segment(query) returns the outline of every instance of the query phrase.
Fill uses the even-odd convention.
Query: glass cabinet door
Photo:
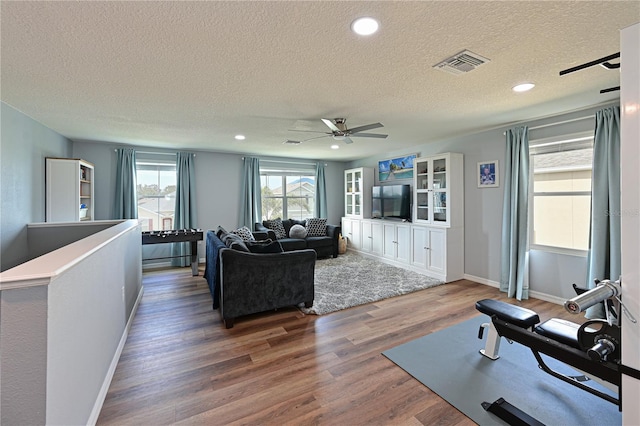
[[[435,190],[432,192],[433,196],[433,222],[447,222],[447,192],[442,190]]]
[[[353,191],[353,174],[351,173],[347,173],[346,176],[346,193],[352,193]]]
[[[420,193],[417,193],[417,208],[416,212],[418,220],[429,220],[429,208],[428,193],[424,192]]]

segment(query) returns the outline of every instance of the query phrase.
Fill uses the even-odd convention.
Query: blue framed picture
[[[387,160],[379,161],[378,166],[378,177],[380,182],[403,179],[413,179],[413,167],[414,161],[417,156],[416,154],[406,156]]]
[[[499,186],[499,179],[498,160],[494,160],[492,161],[483,161],[477,163],[477,168],[478,188],[490,188]]]

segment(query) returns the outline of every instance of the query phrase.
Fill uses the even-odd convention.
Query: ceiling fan
[[[299,144],[311,140],[330,136],[337,140],[343,141],[347,144],[353,143],[353,140],[349,137],[387,138],[388,135],[369,133],[363,133],[364,131],[382,127],[384,127],[382,123],[375,123],[348,129],[346,125],[346,118],[336,118],[332,120],[328,119],[322,119],[322,121],[330,130],[330,132],[322,132],[306,130],[299,130],[293,129],[289,131],[319,133],[324,133],[323,135],[307,139],[301,141],[287,140],[284,144]]]

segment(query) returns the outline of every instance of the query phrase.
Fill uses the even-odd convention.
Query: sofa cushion
[[[292,238],[299,238],[304,239],[307,235],[307,231],[305,227],[299,224],[294,224],[291,228],[289,232],[289,236]]]
[[[287,235],[281,219],[277,218],[278,219],[271,220],[267,220],[263,222],[264,226],[274,231],[275,235],[277,239],[286,238]]]
[[[317,218],[311,218],[307,220],[306,230],[307,228],[307,237],[322,236],[326,236],[326,225],[327,219]]]
[[[321,236],[323,237],[307,237],[306,239],[307,247],[313,249],[319,248],[322,247],[332,246],[333,242],[334,241],[330,238],[332,237],[325,236]]]
[[[233,231],[230,232],[239,236],[245,241],[255,241],[255,239],[251,231],[248,227],[244,226],[242,227],[237,229]]]
[[[307,241],[304,239],[299,239],[285,238],[277,240],[280,242],[282,246],[285,251],[290,251],[306,249],[307,247]]]
[[[246,244],[248,248],[251,253],[280,253],[284,251],[279,241],[274,241],[270,240],[259,241],[255,241],[247,242]]]

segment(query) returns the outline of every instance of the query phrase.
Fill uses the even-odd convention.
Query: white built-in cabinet
[[[372,168],[361,167],[352,169],[345,170],[345,217],[366,218],[371,216],[371,194],[374,178],[374,172]]]
[[[464,235],[463,228],[450,228],[435,226],[427,226],[392,220],[376,219],[358,219],[342,217],[342,233],[348,240],[348,249],[378,259],[383,262],[424,274],[448,282],[464,278]]]
[[[362,228],[359,219],[344,217],[342,220],[341,228],[343,237],[347,238],[347,244],[349,248],[356,250],[360,250],[362,242],[361,233]]]
[[[364,220],[360,221],[361,227],[361,235],[362,239],[361,246],[362,251],[380,256],[383,254],[383,225],[380,220]]]
[[[458,153],[446,153],[438,155],[414,159],[414,168],[413,191],[414,197],[412,222],[420,223],[438,226],[452,227],[463,226],[464,195],[463,184],[463,155]]]
[[[411,236],[410,225],[391,221],[385,221],[383,224],[383,256],[386,258],[394,261],[408,264],[410,259],[410,238]]]
[[[46,158],[45,189],[45,221],[50,222],[60,222],[94,220],[94,165],[88,162],[80,159],[52,158]]]
[[[413,202],[413,213],[412,222],[368,218],[362,214],[369,214],[371,199],[371,185],[365,191],[363,186],[354,186],[358,176],[363,176],[362,169],[353,169],[345,172],[345,196],[346,208],[345,215],[342,219],[342,234],[348,239],[348,249],[373,257],[387,263],[427,275],[448,282],[464,278],[464,210],[463,155],[456,153],[446,153],[432,156],[419,158],[414,161]],[[373,182],[373,170],[370,168],[370,182]],[[360,205],[359,216],[353,207]],[[356,193],[360,194],[360,198],[353,198]]]

